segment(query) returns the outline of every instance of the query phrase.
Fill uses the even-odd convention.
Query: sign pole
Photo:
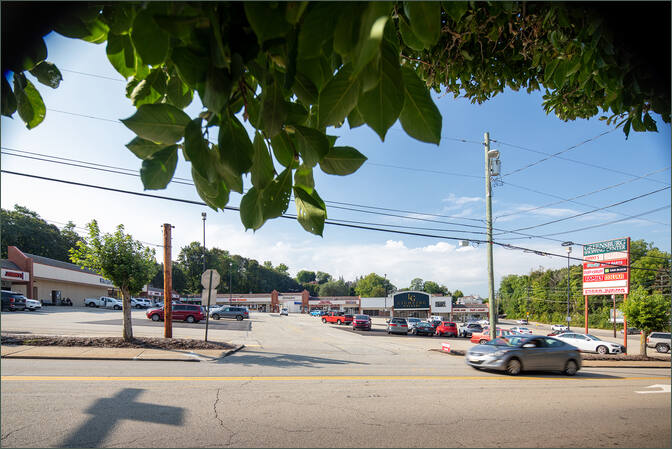
[[[584,313],[585,329],[585,333],[588,334],[588,296],[586,295],[584,296],[585,300],[585,309]]]
[[[208,295],[206,313],[206,317],[205,338],[206,343],[207,341],[208,330],[209,320],[209,312],[211,301],[212,281],[213,273],[214,272],[210,271],[209,282],[208,291]]]
[[[615,294],[612,294],[613,308],[613,335],[615,339],[617,337],[616,330],[616,311]]]
[[[163,224],[164,234],[164,304],[164,338],[172,338],[172,292],[171,249],[171,224]]]
[[[624,327],[624,331],[623,329],[624,335],[624,341],[623,345],[625,348],[625,352],[627,355],[627,319],[625,315],[625,313],[623,317]],[[627,298],[627,294],[624,295],[624,301],[623,299],[624,305]]]

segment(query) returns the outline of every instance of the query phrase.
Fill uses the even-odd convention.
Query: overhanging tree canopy
[[[627,4],[629,9],[611,4],[496,2],[286,2],[204,2],[84,3],[20,4],[4,3],[3,8],[3,74],[13,71],[13,87],[2,77],[2,115],[12,116],[16,111],[30,129],[45,119],[46,107],[26,71],[43,84],[56,89],[62,77],[57,67],[48,61],[43,36],[52,29],[65,36],[105,45],[109,61],[128,82],[126,93],[138,112],[121,121],[138,136],[126,145],[142,161],[141,176],[146,189],[164,189],[173,177],[180,150],[191,164],[194,183],[201,198],[216,211],[227,205],[231,191],[243,194],[243,175],[250,174],[252,186],[241,198],[240,213],[244,227],[256,230],[266,221],[286,213],[293,193],[299,223],[308,231],[321,236],[327,214],[325,204],[317,192],[312,172],[317,166],[328,175],[347,175],[356,171],[367,159],[357,148],[336,145],[337,138],[326,133],[329,127],[369,125],[384,141],[387,131],[398,119],[407,134],[423,142],[439,144],[443,120],[429,93],[428,86],[483,102],[507,88],[544,89],[544,108],[566,121],[603,114],[609,123],[625,131],[656,131],[652,110],[670,122],[669,3]],[[183,112],[197,93],[205,109],[195,118]],[[614,9],[630,13],[630,27],[623,27]],[[646,18],[646,35],[655,45],[640,37],[638,15]],[[255,128],[251,140],[240,119]]]

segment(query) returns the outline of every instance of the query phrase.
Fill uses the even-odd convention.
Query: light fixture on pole
[[[571,317],[570,314],[570,254],[572,250],[572,245],[575,243],[571,241],[567,241],[560,244],[566,248],[567,254],[567,314],[566,318],[567,322],[567,329],[569,332],[570,328]]]

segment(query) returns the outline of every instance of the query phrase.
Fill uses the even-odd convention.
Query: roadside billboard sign
[[[629,294],[629,257],[630,237],[587,244],[583,246],[583,295]]]

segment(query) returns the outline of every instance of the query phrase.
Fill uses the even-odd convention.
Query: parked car
[[[140,308],[148,308],[152,305],[151,304],[150,300],[146,298],[133,298],[132,296],[131,301],[131,307]]]
[[[441,336],[445,335],[448,337],[457,337],[458,331],[457,324],[453,322],[443,321],[436,327],[435,332],[437,336]]]
[[[201,306],[189,304],[172,304],[172,320],[177,321],[179,320],[191,323],[197,323],[201,320],[205,319]],[[164,308],[150,309],[146,312],[146,316],[153,321],[164,321]]]
[[[406,318],[408,324],[409,332],[413,331],[412,330],[416,325],[422,321],[420,318],[414,317],[410,317]]]
[[[26,309],[30,311],[34,311],[42,308],[42,305],[40,301],[32,299],[27,299],[27,297],[25,301],[26,303]]]
[[[489,325],[490,324],[488,319],[482,319],[477,321],[478,324],[484,327]]]
[[[443,322],[440,320],[430,320],[429,323],[433,328],[436,332],[436,328]]]
[[[616,354],[625,352],[625,348],[620,344],[604,341],[590,334],[581,334],[569,332],[566,332],[554,337],[560,340],[578,348],[581,352],[589,352],[603,354]]]
[[[7,290],[1,290],[1,309],[4,310],[14,311],[19,310],[25,310],[26,306],[26,298],[23,294]]]
[[[527,319],[521,319],[516,321],[516,324],[523,325],[528,325],[529,323]]]
[[[354,315],[353,321],[352,322],[352,326],[353,330],[360,329],[367,330],[371,330],[371,320],[369,316],[367,315]]]
[[[388,321],[387,328],[387,334],[394,333],[398,333],[406,335],[408,334],[408,324],[405,318],[392,318]]]
[[[483,344],[491,340],[489,332],[490,332],[488,327],[484,327],[482,333],[473,333],[470,342],[475,343]],[[496,330],[496,337],[500,337],[505,336],[512,334],[510,330],[506,329],[498,328]]]
[[[321,316],[323,312],[323,311],[319,309],[315,309],[310,312],[311,317],[312,316]]]
[[[479,324],[475,322],[471,322],[461,327],[458,327],[458,336],[466,338],[471,338],[473,333],[479,333],[483,331],[483,327]]]
[[[515,326],[510,329],[513,332],[521,334],[533,334],[533,333],[529,328],[520,326]]]
[[[637,328],[632,327],[628,327],[627,332],[628,335],[636,335],[641,334],[641,330]],[[620,332],[622,334],[624,333],[623,329],[621,329]]]
[[[221,306],[221,307],[214,309],[210,312],[210,317],[218,321],[221,318],[234,318],[239,321],[243,320],[245,318],[249,318],[249,313],[248,309],[244,307],[230,306]]]
[[[663,332],[653,332],[646,338],[646,346],[650,348],[654,348],[660,353],[666,353],[670,351],[671,334]]]
[[[430,323],[426,322],[420,322],[415,325],[412,330],[411,333],[417,335],[425,335],[434,336],[436,332],[434,328]]]
[[[288,316],[288,309],[286,308],[282,308],[280,312],[280,316]]]
[[[505,338],[497,338],[489,342],[472,347],[467,352],[465,359],[467,364],[477,369],[489,369],[505,371],[508,375],[516,375],[523,371],[560,371],[570,376],[575,374],[581,368],[581,359],[579,351],[574,347],[562,341],[551,337],[522,335],[509,335]]]
[[[560,335],[569,331],[565,330],[553,330],[553,331],[547,334],[547,336],[555,336]]]
[[[566,325],[560,324],[554,324],[551,326],[551,330],[554,331],[568,331],[568,327]]]
[[[118,310],[120,310],[123,308],[123,304],[119,299],[103,296],[97,298],[85,298],[84,303],[85,307],[100,307]]]

